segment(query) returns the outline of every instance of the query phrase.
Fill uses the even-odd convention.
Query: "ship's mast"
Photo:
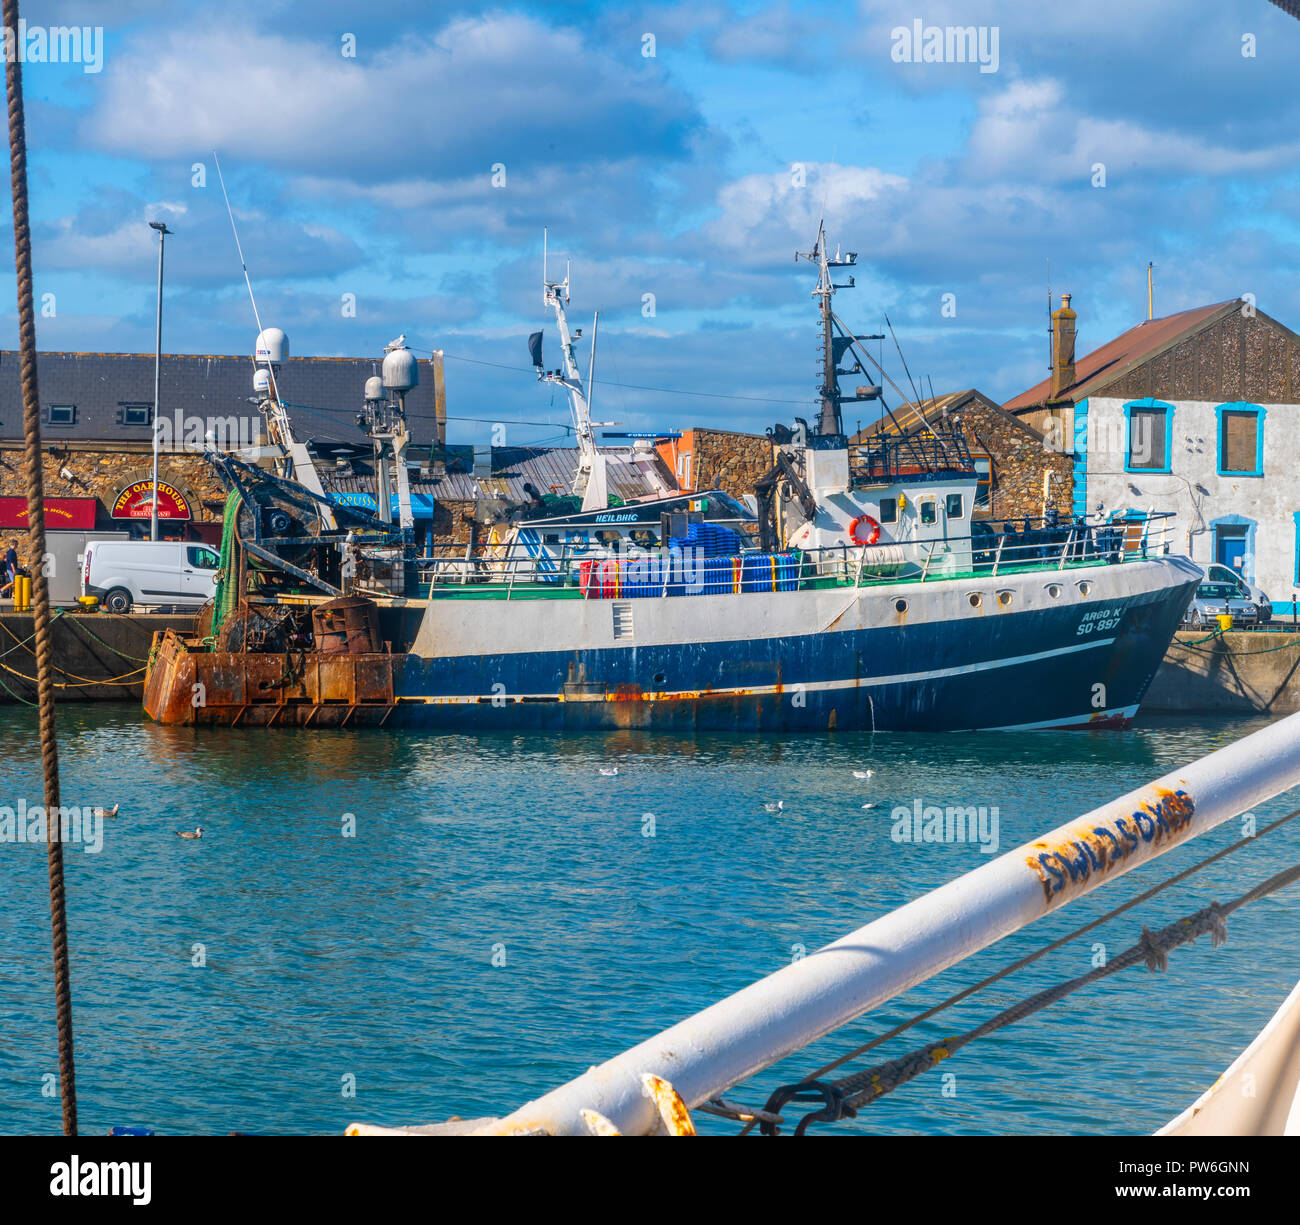
[[[547,276],[546,250],[547,238],[544,230],[543,280],[544,304],[554,310],[559,333],[563,364],[562,370],[544,371],[538,366],[538,380],[552,382],[564,388],[569,397],[572,418],[579,451],[579,462],[572,489],[573,493],[583,498],[582,510],[604,510],[609,504],[604,457],[596,446],[592,425],[588,395],[577,364],[574,344],[575,336],[570,333],[566,311],[569,298],[569,269],[567,263],[564,281],[550,282]],[[594,375],[595,320],[593,324],[592,355],[589,378]]]
[[[846,284],[833,283],[832,269],[855,266],[857,252],[847,252],[842,255],[838,249],[833,257],[828,253],[823,221],[820,221],[815,246],[811,252],[797,254],[795,259],[805,259],[818,267],[818,280],[811,293],[819,301],[822,352],[820,397],[821,405],[817,433],[821,435],[843,435],[840,401],[838,359],[849,342],[837,343],[834,332],[833,296],[837,289],[854,287],[854,279],[851,275]]]

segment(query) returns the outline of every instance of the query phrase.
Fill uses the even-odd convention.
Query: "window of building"
[[[195,568],[207,570],[215,570],[219,568],[220,562],[218,554],[210,548],[202,546],[189,546],[186,551],[189,564]]]
[[[1125,407],[1128,420],[1128,436],[1126,460],[1127,471],[1169,472],[1169,445],[1170,410],[1168,406],[1152,405],[1130,405]]]
[[[992,459],[988,456],[973,456],[973,462],[977,475],[977,484],[974,502],[975,509],[987,509],[991,502],[992,478]]]
[[[935,524],[937,517],[936,508],[936,504],[933,498],[925,498],[920,503],[920,520],[922,524]]]
[[[958,493],[953,493],[946,496],[946,514],[949,519],[960,519],[964,517],[964,498],[962,494]]]
[[[70,426],[76,423],[76,406],[71,404],[53,404],[47,407],[46,424],[53,426]]]
[[[1263,409],[1251,406],[1222,406],[1218,411],[1218,472],[1222,475],[1262,475],[1262,451]]]
[[[897,500],[894,498],[882,498],[879,503],[880,517],[882,524],[897,522]]]
[[[125,426],[147,426],[151,424],[152,418],[152,404],[124,403],[119,405],[117,415],[118,424]]]

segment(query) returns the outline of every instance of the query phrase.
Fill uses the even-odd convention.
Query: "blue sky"
[[[1144,317],[1146,261],[1156,262],[1157,315],[1253,292],[1261,309],[1299,328],[1300,105],[1294,85],[1300,24],[1263,0],[1100,0],[1061,8],[1037,0],[826,3],[474,4],[116,0],[112,3],[26,3],[28,25],[103,24],[103,70],[38,62],[25,65],[37,295],[53,294],[54,312],[37,327],[42,349],[152,351],[156,264],[150,218],[169,222],[164,348],[178,352],[250,353],[255,330],[212,161],[220,155],[264,323],[284,327],[296,354],[378,355],[392,336],[447,353],[449,409],[453,441],[487,441],[491,422],[563,422],[567,411],[528,371],[526,335],[547,326],[539,286],[542,226],[557,259],[572,258],[574,325],[602,311],[594,415],[638,430],[708,425],[753,430],[813,409],[817,354],[808,265],[794,265],[824,212],[832,239],[861,254],[856,290],[839,296],[838,311],[865,332],[881,331],[888,313],[913,372],[940,391],[973,385],[1004,400],[1046,374],[1046,285],[1073,293],[1083,351]],[[970,63],[896,62],[894,29],[921,23],[997,30],[997,71]],[[557,438],[554,427],[509,424],[509,442]],[[0,344],[16,343],[11,276]]]

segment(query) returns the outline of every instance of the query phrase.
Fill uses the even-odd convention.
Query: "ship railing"
[[[850,471],[855,479],[872,481],[891,480],[910,474],[955,471],[966,472],[974,470],[973,461],[961,431],[956,428],[934,431],[926,430],[907,436],[877,435],[849,448]]]
[[[793,590],[826,583],[857,586],[933,581],[964,575],[995,577],[1025,570],[1063,570],[1077,567],[1121,564],[1167,555],[1173,543],[1173,513],[1154,512],[1105,523],[1043,519],[976,521],[971,534],[920,541],[881,541],[874,545],[841,544],[807,550],[793,549],[764,555],[752,550],[732,558],[693,556],[688,548],[677,552],[633,547],[574,547],[568,543],[546,546],[516,541],[472,554],[462,545],[439,546],[418,561],[421,579],[432,593],[454,587],[486,586],[496,595],[561,593],[599,599]]]
[[[906,581],[930,581],[960,575],[999,575],[1028,569],[1061,570],[1074,567],[1118,564],[1164,556],[1171,551],[1173,540],[1173,513],[1153,512],[1106,523],[1093,524],[1052,519],[1020,519],[999,522],[978,521],[971,535],[923,540],[881,541],[874,545],[844,544],[803,551],[800,577],[804,582],[831,581],[859,586]]]

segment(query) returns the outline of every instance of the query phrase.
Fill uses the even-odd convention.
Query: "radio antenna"
[[[259,333],[263,330],[241,244],[232,210],[226,189],[218,155],[214,149],[213,155],[223,196],[242,269]]]

